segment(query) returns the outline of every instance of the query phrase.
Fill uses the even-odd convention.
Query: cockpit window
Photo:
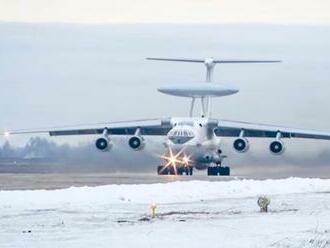
[[[187,142],[193,138],[194,138],[194,134],[192,130],[183,128],[181,129],[179,129],[175,128],[175,129],[170,131],[168,134],[168,139],[170,139],[173,143],[178,144],[182,144]]]
[[[187,137],[194,137],[194,133],[190,130],[173,130],[175,131],[170,131],[168,135],[169,136]]]
[[[194,126],[194,123],[190,121],[181,121],[183,122],[176,123],[176,125],[181,126]]]

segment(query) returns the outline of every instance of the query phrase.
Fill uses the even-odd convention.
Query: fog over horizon
[[[279,59],[284,61],[280,64],[234,65],[216,65],[214,78],[217,84],[222,82],[234,84],[240,88],[240,92],[233,96],[213,100],[212,116],[217,118],[248,121],[330,131],[329,99],[330,43],[330,26],[322,25],[318,26],[253,24],[172,25],[166,24],[124,25],[32,24],[0,22],[0,103],[1,109],[0,130],[42,127],[124,120],[174,116],[187,116],[189,109],[189,99],[166,96],[156,91],[157,86],[168,83],[179,83],[205,81],[205,68],[198,64],[166,63],[147,61],[143,58],[151,56],[201,58],[212,56],[223,59]],[[320,175],[329,174],[330,158],[330,142],[307,140],[284,140],[287,152],[281,157],[272,156],[268,150],[269,140],[251,140],[251,150],[245,154],[236,154],[231,147],[232,139],[224,139],[224,151],[229,157],[228,163],[243,173],[250,173],[254,168],[271,170],[277,173],[287,170],[291,176],[306,170],[314,171],[318,169]],[[127,145],[127,138],[114,138],[114,149],[109,153],[101,154],[94,149],[95,136],[82,137],[46,138],[59,144],[70,143],[72,149],[90,145],[89,154],[104,161],[114,168],[137,171],[137,166],[146,171],[155,170],[157,160],[154,155],[162,152],[161,138],[147,138],[146,150],[141,153],[130,151]],[[10,144],[15,147],[24,147],[31,136],[11,137]],[[78,158],[87,150],[80,150],[81,154],[75,153]],[[0,138],[1,146],[5,142],[4,138]]]

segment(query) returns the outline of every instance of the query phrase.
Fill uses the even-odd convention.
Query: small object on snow
[[[151,218],[155,218],[156,216],[156,211],[157,205],[154,203],[153,202],[150,206],[151,214]]]
[[[23,230],[22,233],[31,233],[33,231],[29,230]]]
[[[269,197],[265,196],[261,196],[259,197],[257,202],[261,212],[268,212],[268,207],[271,201]]]
[[[140,221],[150,221],[150,218],[146,217],[143,217],[138,220]]]
[[[119,219],[121,220],[117,220],[117,223],[127,223],[128,221],[129,220],[125,220]]]

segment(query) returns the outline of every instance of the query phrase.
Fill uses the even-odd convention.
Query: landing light
[[[169,155],[167,156],[165,155],[159,156],[166,161],[167,161],[166,165],[164,166],[163,170],[168,167],[171,166],[173,167],[175,175],[176,173],[177,175],[177,164],[181,164],[185,162],[179,159],[179,158],[183,152],[183,149],[178,152],[177,154],[174,154],[170,146],[168,151],[169,153]],[[185,155],[184,157],[186,157]]]
[[[183,163],[187,165],[188,163],[189,165],[190,159],[186,156],[184,156],[183,159]]]
[[[177,162],[176,157],[172,156],[173,157],[169,157],[169,162],[173,165]]]

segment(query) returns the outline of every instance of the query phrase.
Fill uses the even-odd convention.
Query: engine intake
[[[234,141],[233,145],[234,149],[238,152],[242,152],[240,153],[246,152],[249,148],[249,143],[247,139],[242,137],[243,138],[238,138]]]
[[[111,144],[109,138],[105,137],[100,137],[102,138],[98,138],[95,143],[96,148],[101,151],[106,151],[110,150],[111,146]]]
[[[269,148],[272,153],[276,155],[279,155],[283,153],[284,151],[284,146],[283,142],[279,140],[276,140],[271,142]]]
[[[139,150],[143,149],[145,145],[144,140],[141,136],[134,136],[130,138],[128,142],[129,146],[134,150]]]

